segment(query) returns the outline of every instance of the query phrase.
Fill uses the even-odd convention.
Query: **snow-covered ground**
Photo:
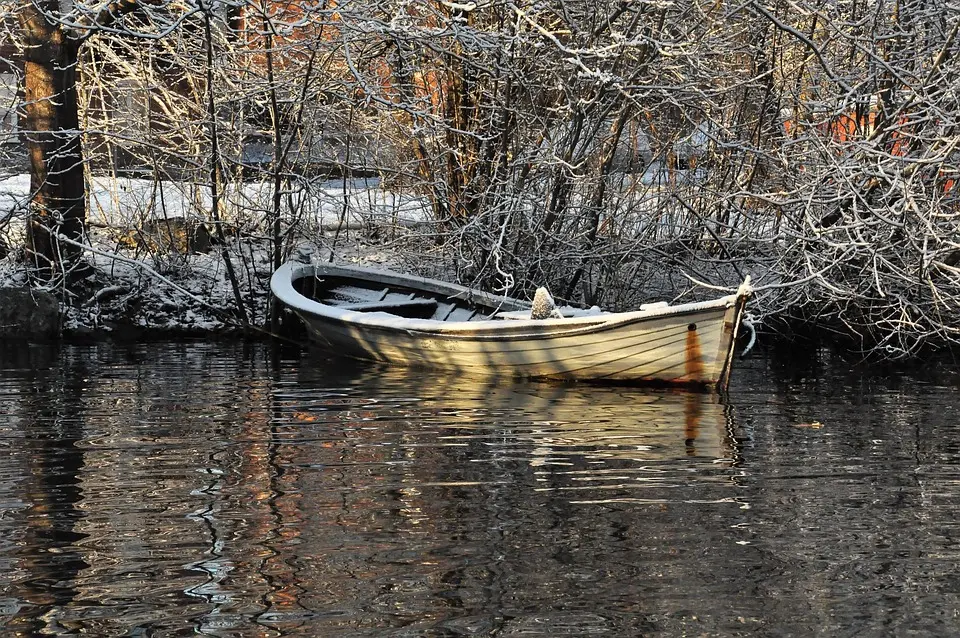
[[[282,194],[283,215],[297,214],[306,223],[315,227],[333,228],[341,222],[354,225],[402,221],[406,223],[425,220],[429,205],[425,198],[404,195],[382,188],[378,179],[337,180],[291,187]],[[201,184],[155,181],[143,179],[111,177],[92,177],[88,191],[88,218],[90,222],[120,227],[137,223],[154,216],[210,219],[211,196],[209,187]],[[244,183],[240,188],[229,187],[222,197],[222,213],[228,222],[247,216],[261,215],[272,208],[273,189],[271,184],[260,182]],[[12,212],[14,223],[30,196],[30,175],[16,175],[0,180],[0,226]],[[16,223],[7,232],[17,229]]]
[[[269,277],[272,272],[271,244],[263,230],[273,200],[269,185],[250,183],[224,193],[220,216],[232,229],[225,244],[213,246],[209,252],[186,252],[155,244],[137,244],[143,235],[137,233],[149,219],[180,219],[210,222],[210,191],[198,185],[122,178],[93,178],[89,190],[89,247],[85,249],[85,261],[93,266],[92,272],[68,292],[58,285],[49,289],[60,298],[65,335],[104,335],[112,333],[205,335],[234,330],[240,325],[235,292],[229,276],[228,259],[239,284],[239,291],[250,325],[266,326],[269,301]],[[297,225],[286,248],[293,251],[302,246],[312,250],[316,258],[327,260],[333,251],[337,260],[392,266],[395,253],[378,243],[364,241],[365,229],[410,226],[427,220],[425,200],[384,190],[376,180],[340,180],[284,192],[282,215],[286,223],[294,219]],[[0,263],[0,286],[21,286],[27,283],[23,259],[24,211],[29,195],[29,176],[19,175],[0,180],[0,240],[12,250]]]

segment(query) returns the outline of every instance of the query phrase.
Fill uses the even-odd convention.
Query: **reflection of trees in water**
[[[0,420],[12,450],[0,457],[0,561],[6,568],[3,609],[21,608],[6,625],[27,634],[61,629],[104,635],[129,631],[253,635],[271,630],[303,635],[386,632],[513,633],[723,633],[763,619],[772,627],[833,622],[854,612],[824,604],[845,595],[873,601],[884,585],[916,610],[925,608],[924,595],[942,595],[951,582],[947,562],[929,557],[947,554],[957,493],[950,463],[957,453],[946,388],[891,379],[774,373],[764,367],[738,377],[741,387],[766,389],[733,394],[737,409],[708,395],[519,382],[489,385],[434,374],[262,362],[262,351],[205,346],[123,348],[99,346],[25,357],[14,380],[0,374]],[[815,418],[825,422],[821,430],[792,426]]]
[[[48,612],[70,605],[77,595],[76,583],[77,575],[89,566],[76,545],[87,536],[79,530],[84,514],[76,505],[82,500],[80,475],[84,467],[83,453],[75,444],[83,437],[84,423],[83,392],[87,370],[82,361],[58,361],[55,350],[15,348],[8,344],[0,347],[0,355],[7,367],[20,369],[19,378],[6,382],[16,387],[12,410],[3,410],[3,414],[15,418],[16,431],[9,434],[20,448],[10,457],[19,460],[18,477],[9,477],[19,481],[21,499],[27,506],[13,516],[4,535],[17,540],[12,573],[14,579],[10,590],[15,599],[11,604],[20,609],[7,626],[10,630],[32,634],[63,631],[58,614]]]
[[[38,622],[105,633],[184,627],[191,617],[199,630],[235,628],[270,607],[269,591],[282,592],[286,582],[269,582],[272,570],[282,573],[256,544],[290,533],[276,525],[279,489],[269,486],[279,473],[265,461],[271,440],[265,408],[270,380],[252,351],[181,345],[144,348],[101,345],[52,351],[46,363],[22,366],[53,370],[24,377],[16,400],[23,437],[39,441],[24,456],[30,466],[11,473],[28,476],[23,497],[34,504],[25,517],[24,554],[15,561],[14,591],[24,591],[19,597],[34,604],[19,611],[16,626],[35,627]]]

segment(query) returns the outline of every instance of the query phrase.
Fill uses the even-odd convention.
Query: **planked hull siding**
[[[398,334],[390,330],[354,326],[322,318],[300,315],[309,327],[315,340],[335,352],[355,357],[405,365],[453,369],[475,374],[493,374],[505,376],[548,377],[579,380],[639,381],[659,381],[681,383],[715,384],[719,381],[725,364],[724,326],[726,314],[732,320],[733,308],[651,320],[631,322],[613,329],[570,335],[530,335],[494,340],[475,335],[457,335],[416,332]],[[689,330],[691,324],[696,324],[696,330]]]
[[[738,294],[712,301],[629,313],[614,313],[569,319],[465,321],[446,322],[395,317],[383,312],[351,312],[308,300],[292,298],[282,286],[275,286],[275,293],[303,319],[313,339],[332,353],[408,366],[438,368],[461,371],[468,374],[620,382],[656,382],[724,386],[729,373],[732,348],[746,295]],[[449,285],[447,292],[461,294],[459,287],[429,280],[432,291]],[[523,303],[510,299],[511,308]]]

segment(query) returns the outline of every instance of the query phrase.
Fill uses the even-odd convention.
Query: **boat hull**
[[[406,366],[447,369],[473,375],[552,378],[586,381],[685,384],[724,387],[728,379],[734,341],[746,297],[745,293],[710,302],[669,307],[646,312],[614,313],[584,318],[509,321],[449,322],[414,320],[393,321],[384,313],[339,313],[310,307],[302,303],[289,304],[305,323],[313,340],[332,353]]]

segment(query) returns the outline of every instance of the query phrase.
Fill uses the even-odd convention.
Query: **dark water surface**
[[[488,384],[448,375],[272,358],[268,348],[239,345],[162,344],[45,347],[0,345],[0,633],[29,635],[408,636],[565,636],[710,635],[946,636],[960,633],[960,381],[949,368],[915,376],[882,376],[831,365],[788,366],[763,357],[742,362],[727,399],[689,393],[531,383]]]

